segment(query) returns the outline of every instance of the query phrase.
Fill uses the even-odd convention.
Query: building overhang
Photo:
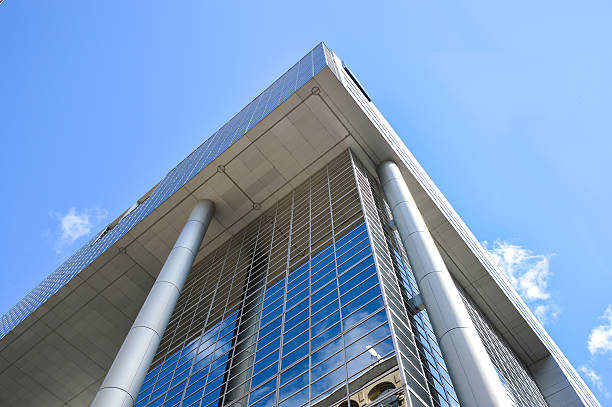
[[[554,361],[548,365],[551,394],[563,394],[576,398],[582,390],[575,388],[581,379],[561,380],[557,370],[567,377],[577,374],[472,234],[377,110],[347,74],[335,56],[328,52],[328,65],[180,188],[0,340],[0,394],[6,395],[15,406],[86,406],[90,403],[192,208],[198,199],[211,199],[216,203],[217,210],[197,257],[196,263],[343,151],[350,149],[374,175],[377,163],[391,159],[399,165],[406,180],[453,277],[470,295],[513,350],[528,367],[541,365],[543,360]]]

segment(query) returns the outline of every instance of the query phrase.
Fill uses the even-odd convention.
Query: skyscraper
[[[349,69],[323,44],[318,45],[186,158],[159,183],[71,257],[0,320],[0,403],[10,406],[202,406],[505,406],[598,406],[598,401],[380,113]]]

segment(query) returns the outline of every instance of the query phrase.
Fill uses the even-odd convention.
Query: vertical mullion
[[[276,387],[277,391],[275,396],[276,404],[280,403],[280,379],[281,375],[280,373],[282,365],[283,351],[285,328],[285,324],[287,299],[288,281],[290,266],[291,249],[294,211],[295,197],[295,190],[292,191],[289,227],[289,231],[287,241],[288,245],[287,250],[287,255],[285,275],[284,279],[285,284],[283,296],[284,299],[283,304],[283,310],[281,318],[281,336],[279,344],[279,359],[277,363],[277,377],[276,379],[277,383]]]
[[[330,214],[330,218],[332,241],[334,257],[334,266],[336,290],[338,297],[337,301],[338,305],[338,310],[340,317],[340,321],[341,335],[343,347],[342,351],[344,363],[343,363],[345,374],[345,385],[347,401],[349,396],[348,377],[348,372],[345,348],[346,350],[346,344],[344,336],[344,325],[340,299],[341,295],[339,288],[338,269],[336,250],[336,235],[334,224],[333,205],[331,191],[331,186],[329,172],[329,167],[326,167],[326,171],[327,179],[326,177],[327,184]]]

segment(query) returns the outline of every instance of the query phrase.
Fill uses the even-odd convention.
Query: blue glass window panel
[[[302,345],[307,342],[309,338],[308,333],[308,331],[306,331],[301,333],[290,341],[286,340],[285,341],[283,345],[283,355],[287,355],[288,354]]]
[[[176,386],[171,389],[168,393],[166,397],[167,401],[168,400],[172,398],[178,394],[182,395],[183,391],[185,387],[186,382],[183,382]]]
[[[204,387],[206,382],[206,377],[196,377],[192,376],[189,380],[189,385],[187,389],[186,394],[188,396],[196,392]]]
[[[309,284],[307,279],[306,279],[297,285],[291,290],[288,290],[287,295],[287,299],[289,299],[308,287]]]
[[[311,306],[311,311],[313,314],[316,313],[328,304],[335,300],[337,302],[338,297],[338,293],[335,289],[332,291],[319,301]],[[335,283],[331,285],[335,288]]]
[[[279,336],[282,322],[282,319],[279,317],[278,319],[274,320],[268,325],[260,329],[259,334],[260,339],[259,340],[258,347],[262,347]]]
[[[213,379],[224,372],[227,361],[227,354],[223,357],[218,359],[211,364],[209,376],[209,381]]]
[[[285,279],[281,279],[266,289],[266,294],[265,292],[264,299],[266,300],[270,299],[272,296],[276,296],[280,291],[282,294],[285,284]]]
[[[361,278],[360,277],[368,277],[366,276],[359,276],[346,284],[340,287],[341,302],[343,306],[349,302],[362,295],[371,288],[378,286],[378,277],[375,273],[366,279],[360,282]]]
[[[191,406],[194,402],[199,401],[203,393],[203,388],[199,388],[198,390],[190,395],[186,395],[188,396],[184,399],[183,405],[187,407],[187,406]]]
[[[259,350],[258,350],[256,355],[259,359],[259,360],[280,347],[280,337],[275,337],[277,338],[273,341],[269,342],[269,345]]]
[[[190,372],[190,369],[185,369],[180,373],[175,375],[171,383],[171,387],[182,381],[188,377]]]
[[[356,237],[343,246],[338,249],[336,253],[338,264],[340,264],[347,259],[360,252],[364,249],[370,247],[370,242],[365,231],[363,234]]]
[[[156,399],[148,404],[148,407],[157,407],[163,405],[164,398],[163,396],[157,399]]]
[[[280,343],[280,339],[276,342],[275,342],[269,346],[266,347],[257,352],[255,356],[255,362],[256,364],[262,361],[268,357],[269,355],[273,354],[278,351]]]
[[[264,305],[262,309],[262,316],[265,316],[264,317],[269,313],[276,309],[283,304],[283,298],[282,291],[277,299],[275,295],[275,297],[271,298],[274,299],[274,302],[267,304],[264,303]],[[262,323],[262,325],[266,325],[264,324]]]
[[[293,309],[300,312],[291,312],[296,314],[293,318],[285,322],[285,330],[290,330],[308,318],[309,314],[309,308],[303,309],[304,304],[307,308],[307,302],[304,302],[298,305]],[[288,313],[286,318],[290,318]]]
[[[354,327],[356,329],[351,329],[344,333],[345,343],[349,344],[360,338],[363,334],[384,323],[388,322],[386,311],[384,308],[366,320],[360,323]],[[345,325],[345,329],[354,328],[352,327],[346,327]]]
[[[345,351],[347,359],[350,359],[359,354],[367,350],[369,347],[374,345],[386,338],[390,336],[391,332],[388,324],[385,323],[370,333],[360,332],[351,333],[351,337],[362,335],[362,337],[350,345],[347,346]],[[366,325],[361,329],[368,329],[371,327]]]
[[[301,274],[297,275],[294,274],[298,270],[294,271],[290,277],[287,289],[292,292],[306,280],[307,280],[309,275],[308,270],[300,270]],[[291,277],[296,277],[292,279],[291,278]]]
[[[311,340],[311,349],[315,349],[324,344],[336,336],[340,334],[341,330],[341,326],[339,322],[337,324],[331,327],[325,331],[320,335],[316,337]]]
[[[151,399],[155,399],[166,392],[166,391],[169,387],[169,383],[168,382],[164,384],[151,394]]]
[[[278,372],[278,363],[275,363],[258,374],[253,377],[251,387],[253,388],[258,386],[273,376]]]
[[[209,354],[202,354],[197,356],[196,361],[194,364],[193,370],[194,372],[202,370],[205,367],[211,362],[212,358],[212,354],[208,353]]]
[[[288,383],[292,380],[297,377],[301,374],[309,369],[309,362],[307,358],[296,364],[280,374],[280,385],[282,386]]]
[[[145,377],[144,385],[145,389],[149,383],[150,385],[156,377],[159,372],[161,368],[161,365],[157,365],[157,366],[151,369]]]
[[[373,299],[381,295],[380,286],[376,286],[371,288],[344,306],[342,308],[342,315],[347,316],[360,308],[369,302]],[[357,290],[356,294],[360,293]]]
[[[323,320],[318,324],[311,326],[311,337],[315,337],[327,329],[340,321],[340,312],[334,312]]]
[[[327,359],[318,365],[313,367],[311,371],[313,378],[321,377],[328,372],[344,363],[344,352],[338,352]]]
[[[217,347],[215,350],[215,355],[220,355],[226,352],[231,348],[233,336],[234,336],[233,332],[228,334],[228,335],[224,337],[219,339],[217,343]]]
[[[320,271],[326,267],[331,263],[334,263],[335,258],[335,254],[333,251],[325,257],[322,257],[312,262],[313,265],[311,270],[311,274],[313,275],[317,275]],[[333,249],[333,245],[329,245],[329,249]]]
[[[346,270],[343,274],[339,274],[338,280],[340,285],[344,284],[352,278],[357,275],[362,271],[369,267],[374,267],[374,261],[371,255],[362,261],[354,266],[353,268]]]
[[[286,356],[284,356],[282,360],[282,364],[281,368],[284,369],[286,368],[307,355],[309,351],[309,345],[310,344],[306,343],[294,350]]]
[[[170,368],[174,368],[175,365],[178,358],[178,353],[174,353],[174,354],[169,357],[169,358],[165,360],[162,366],[162,372],[160,372],[160,376],[162,376],[166,373],[163,372],[166,371]]]
[[[286,307],[289,309],[308,297],[309,293],[309,290],[307,286],[306,289],[305,289],[287,301]]]
[[[286,385],[280,388],[279,394],[279,398],[282,399],[286,398],[309,384],[309,376],[308,371],[295,379]]]
[[[345,259],[338,259],[338,275],[339,275],[345,272],[356,264],[358,263],[370,254],[371,254],[371,249],[367,248],[349,258],[348,257],[349,254],[352,255],[352,250],[346,255]]]
[[[201,405],[202,406],[206,406],[210,405],[214,402],[220,397],[220,393],[221,389],[220,387],[213,389],[209,390],[208,386],[206,389],[206,393],[202,400]]]
[[[222,374],[211,380],[209,376],[209,381],[206,386],[205,393],[207,394],[212,392],[213,393],[220,394],[220,387],[223,383],[224,379],[224,375]]]
[[[272,393],[260,401],[255,404],[252,405],[252,407],[273,407],[275,404],[275,398],[276,394]]]
[[[337,284],[334,282],[323,287],[318,291],[312,294],[311,297],[311,303],[314,304],[320,300],[327,295],[333,292],[337,293],[336,288],[337,290]]]
[[[297,393],[279,404],[279,407],[299,407],[309,402],[309,389],[305,387],[305,389]]]
[[[318,312],[311,317],[311,321],[312,325],[314,325],[321,321],[334,312],[339,309],[339,305],[337,300],[334,300],[328,305],[324,307]]]
[[[277,350],[273,352],[269,355],[264,358],[259,362],[255,364],[253,371],[253,375],[255,375],[262,371],[274,362],[277,362],[279,358],[279,351],[277,348]]]
[[[376,274],[376,270],[373,265],[368,268],[364,270],[360,265],[365,262],[361,262],[355,267],[354,267],[347,272],[343,274],[343,282],[345,283],[340,286],[340,292],[342,296],[372,276]],[[378,284],[378,280],[369,285],[371,287]],[[370,263],[366,259],[365,263]]]
[[[321,266],[317,268],[313,268],[313,271],[311,281],[314,283],[318,281],[323,277],[329,275],[329,273],[335,270],[335,264],[332,258],[332,261],[328,263],[324,264],[321,264]],[[315,289],[312,290],[315,291]]]
[[[214,333],[208,333],[203,336],[201,342],[199,346],[198,352],[201,352],[211,347],[216,341],[218,330],[217,328]]]
[[[276,318],[280,317],[281,314],[283,309],[281,305],[267,314],[266,316],[262,318],[260,323],[262,327],[271,322]]]
[[[162,387],[167,384],[169,385],[169,380],[170,382],[173,373],[171,372],[169,372],[169,373],[160,379],[158,381],[155,386],[155,390],[160,389],[158,388]]]
[[[308,330],[309,326],[308,320],[305,320],[290,331],[289,332],[285,332],[284,336],[284,340],[288,342],[302,333]]]
[[[309,264],[308,261],[297,268],[292,272],[289,274],[288,278],[288,282],[290,283],[295,279],[298,277],[302,276],[304,272],[307,272],[309,268]]]
[[[323,361],[332,355],[342,350],[343,346],[343,342],[342,337],[338,337],[338,338],[332,341],[317,351],[312,353],[311,358],[311,365],[315,365]]]
[[[249,399],[250,404],[257,401],[271,392],[276,389],[276,378],[268,381],[260,387],[256,389],[251,391]]]
[[[343,319],[344,329],[351,329],[354,325],[374,312],[378,309],[384,306],[384,302],[381,296],[374,299],[361,308],[357,311],[351,314],[347,317]],[[342,315],[344,315],[345,311],[352,311],[351,307],[355,306],[360,306],[364,302],[370,298],[369,292],[363,295],[342,309]]]
[[[312,283],[311,288],[312,292],[318,291],[320,289],[330,282],[336,279],[336,274],[334,270],[332,269],[331,271],[321,278],[315,282]]]
[[[326,390],[346,380],[346,375],[344,369],[344,365],[323,377],[315,382],[311,386],[311,390],[313,398],[322,393]]]
[[[361,371],[374,365],[379,361],[394,351],[393,343],[391,338],[388,339],[374,346],[347,363],[347,370],[349,377],[353,376]]]

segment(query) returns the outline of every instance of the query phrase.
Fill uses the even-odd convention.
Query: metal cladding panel
[[[204,142],[193,152],[165,176],[148,198],[120,220],[114,227],[107,231],[101,231],[53,272],[0,319],[0,339],[5,336],[22,321],[33,312],[136,225],[159,206],[221,154],[325,67],[327,63],[325,45],[320,43],[297,63]]]

